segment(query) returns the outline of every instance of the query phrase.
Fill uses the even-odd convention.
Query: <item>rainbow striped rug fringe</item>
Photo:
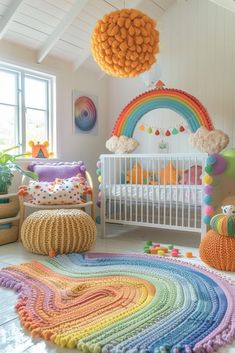
[[[142,254],[87,253],[62,255],[44,262],[33,262],[5,268],[0,271],[0,285],[17,291],[19,295],[16,306],[22,325],[35,337],[40,337],[63,347],[76,348],[85,353],[211,353],[235,340],[235,285],[222,277],[207,269],[177,260]]]

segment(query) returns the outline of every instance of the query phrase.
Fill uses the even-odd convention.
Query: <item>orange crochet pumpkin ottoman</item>
[[[200,245],[199,252],[201,258],[206,264],[219,270],[230,271],[235,271],[235,216],[227,216],[223,214],[220,214],[213,217],[210,224],[212,229],[207,232],[205,236],[202,240]]]

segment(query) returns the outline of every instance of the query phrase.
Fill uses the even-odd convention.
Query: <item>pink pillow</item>
[[[182,175],[181,177],[180,184],[191,185],[201,185],[202,183],[202,167],[198,165],[195,166],[195,165],[184,171],[184,180]]]
[[[65,179],[57,179],[53,182],[43,182],[31,180],[28,187],[23,185],[20,189],[19,194],[30,197],[30,200],[28,202],[39,205],[53,205],[70,204],[74,204],[83,203],[84,201],[83,197],[87,192],[89,188],[86,181],[82,176],[76,176],[71,178]]]

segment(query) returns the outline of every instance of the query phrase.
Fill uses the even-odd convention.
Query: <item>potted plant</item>
[[[27,155],[28,154],[20,154],[14,155],[7,153],[13,150],[18,148],[18,146],[15,146],[10,148],[0,151],[0,194],[7,194],[9,186],[11,185],[13,176],[14,176],[12,172],[14,171],[18,171],[22,174],[34,179],[37,179],[38,175],[30,171],[25,171],[16,163],[16,159],[19,157]]]

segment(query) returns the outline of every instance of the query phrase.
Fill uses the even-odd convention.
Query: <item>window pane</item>
[[[41,109],[46,110],[47,108],[47,82],[27,77],[25,79],[25,103],[26,107]]]
[[[17,104],[17,76],[16,74],[0,70],[0,103],[3,103],[15,105]]]
[[[26,143],[27,145],[30,140],[33,140],[35,142],[43,142],[48,139],[47,132],[47,116],[46,112],[44,112],[32,109],[27,109],[26,112]],[[26,146],[27,151],[28,150],[28,146]]]
[[[17,144],[16,137],[16,113],[17,111],[15,107],[1,105],[0,103],[0,150],[7,148],[12,147]]]

